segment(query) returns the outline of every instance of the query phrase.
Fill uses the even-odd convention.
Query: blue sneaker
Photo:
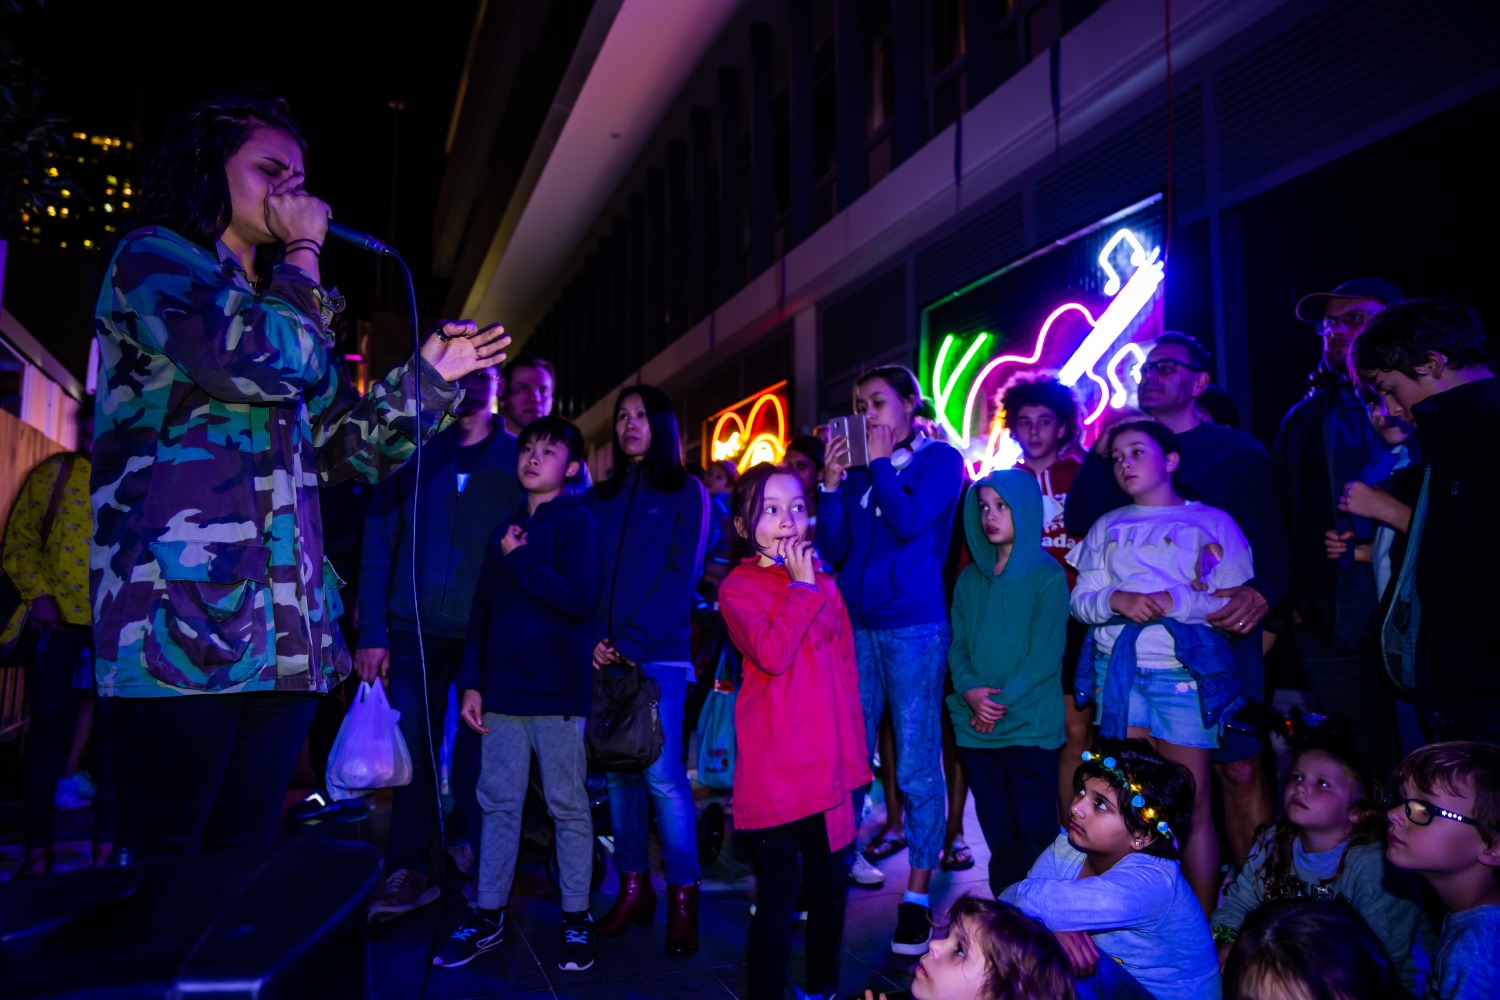
[[[497,947],[502,943],[505,920],[505,910],[501,909],[498,921],[491,921],[475,910],[470,911],[435,954],[432,961],[433,966],[452,968],[464,965],[483,953]]]

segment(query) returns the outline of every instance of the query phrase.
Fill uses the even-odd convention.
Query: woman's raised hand
[[[879,424],[867,424],[867,448],[870,461],[883,458],[888,459],[893,456],[895,441],[893,432],[890,427]]]
[[[504,351],[512,340],[504,334],[504,327],[497,323],[481,329],[471,320],[445,321],[440,329],[431,334],[422,345],[420,353],[450,383],[456,382],[472,372],[503,363],[506,357]]]

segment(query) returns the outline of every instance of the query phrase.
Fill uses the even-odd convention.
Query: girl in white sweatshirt
[[[1159,422],[1138,419],[1113,426],[1108,439],[1116,480],[1134,503],[1102,516],[1069,556],[1079,575],[1070,599],[1074,617],[1091,626],[1094,659],[1080,664],[1079,677],[1094,673],[1093,689],[1080,692],[1098,699],[1101,734],[1111,738],[1148,738],[1161,755],[1190,769],[1198,791],[1185,837],[1182,868],[1207,912],[1216,899],[1218,857],[1210,804],[1210,754],[1218,746],[1219,719],[1238,694],[1227,638],[1207,624],[1208,618],[1228,602],[1214,593],[1246,582],[1254,575],[1250,546],[1231,516],[1222,510],[1183,499],[1172,483],[1181,458],[1174,434]]]

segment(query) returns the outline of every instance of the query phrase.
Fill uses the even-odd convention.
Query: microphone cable
[[[417,564],[417,539],[423,446],[425,431],[423,426],[421,357],[422,335],[413,277],[406,261],[395,249],[386,244],[373,241],[378,245],[358,244],[378,254],[392,258],[399,265],[405,281],[412,327],[416,420],[411,519],[408,535],[410,558],[410,582],[418,661],[421,678],[422,708],[427,754],[429,758],[438,831],[443,847],[439,863],[446,866],[446,825],[443,813],[437,750],[433,743],[427,665],[425,655],[425,639],[422,629]],[[392,667],[388,659],[387,670]]]

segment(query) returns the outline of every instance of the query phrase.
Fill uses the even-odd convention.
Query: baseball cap
[[[1298,319],[1306,322],[1315,323],[1322,319],[1328,299],[1343,298],[1373,299],[1387,306],[1403,301],[1405,297],[1399,288],[1383,279],[1368,278],[1351,280],[1341,283],[1329,292],[1315,292],[1302,297],[1295,306],[1295,313]]]

